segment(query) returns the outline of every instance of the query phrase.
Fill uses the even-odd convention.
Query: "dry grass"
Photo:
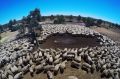
[[[1,34],[2,40],[1,38],[1,43],[9,41],[15,38],[18,33],[18,31],[12,32],[8,31]]]
[[[94,30],[101,33],[101,34],[105,35],[115,41],[119,41],[120,43],[120,29],[109,29],[97,27],[98,28],[93,28],[93,30]]]

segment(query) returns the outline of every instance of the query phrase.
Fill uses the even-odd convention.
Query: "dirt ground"
[[[15,38],[18,33],[18,31],[12,32],[8,31],[1,34],[2,39],[0,41],[2,43],[10,41],[13,39],[15,39]]]
[[[77,36],[74,36],[70,34],[65,34],[59,35],[61,34],[54,34],[56,35],[49,36],[45,42],[44,41],[42,45],[41,43],[41,47],[44,48],[62,48],[60,49],[69,48],[76,48],[87,47],[87,46],[91,47],[100,46],[100,42],[99,44],[100,39],[99,41],[96,36],[92,37],[94,36],[85,36],[81,35]]]

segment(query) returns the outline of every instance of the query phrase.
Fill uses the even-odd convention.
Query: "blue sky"
[[[72,15],[70,14],[75,15],[89,16],[91,17],[98,18],[112,22],[117,23],[119,23],[120,25],[120,0],[0,0],[0,24],[2,24],[6,23],[11,19],[15,19],[19,20],[20,19],[24,16],[27,16],[29,12],[30,11],[36,8],[39,8],[41,10],[41,14],[44,15],[59,14]]]

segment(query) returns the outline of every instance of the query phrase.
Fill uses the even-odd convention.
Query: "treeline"
[[[24,15],[22,19],[18,21],[14,20],[10,20],[7,24],[1,25],[0,26],[0,32],[4,32],[4,31],[8,30],[12,31],[21,30],[21,32],[26,32],[24,30],[26,29],[24,28],[29,28],[29,31],[33,31],[33,28],[38,26],[39,24],[37,23],[42,21],[41,20],[42,17],[40,13],[40,10],[36,8],[35,10],[29,12],[31,13],[27,14],[29,15],[25,17]]]
[[[120,25],[116,23],[112,23],[107,21],[105,21],[101,19],[97,19],[90,17],[83,17],[79,15],[78,16],[68,15],[67,16],[61,15],[53,15],[49,16],[44,16],[44,21],[47,19],[54,20],[55,25],[56,24],[59,24],[69,22],[71,22],[75,23],[73,22],[77,23],[75,22],[80,23],[86,23],[84,24],[88,27],[93,26],[104,27],[108,28],[106,27],[111,28],[116,28],[114,27],[120,28]]]
[[[53,21],[54,24],[58,24],[70,22],[84,23],[87,27],[94,26],[102,27],[111,28],[120,28],[120,25],[118,24],[113,23],[99,19],[97,19],[90,17],[83,17],[79,15],[80,16],[77,16],[69,15],[70,16],[66,15],[68,16],[62,15],[57,15],[45,16],[41,16],[40,10],[37,8],[34,10],[29,12],[28,16],[25,17],[25,15],[21,20],[17,21],[14,19],[15,20],[10,20],[9,23],[2,25],[0,25],[0,32],[3,32],[7,30],[15,31],[19,29],[21,32],[22,33],[26,32],[25,31],[25,28],[28,28],[29,29],[29,33],[30,32],[34,31],[34,28],[38,26],[40,26],[38,22],[42,22],[41,21],[43,22],[47,20],[48,21]]]

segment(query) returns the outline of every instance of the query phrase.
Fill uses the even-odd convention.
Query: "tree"
[[[32,18],[30,21],[29,28],[29,32],[34,32],[35,27],[37,27],[39,25],[37,20],[35,19],[37,18]]]
[[[55,21],[54,19],[54,24],[61,24],[65,22],[64,16],[62,15],[57,15],[57,19]]]
[[[30,12],[29,17],[32,18],[36,18],[37,21],[41,21],[41,17],[42,19],[40,12],[40,11],[37,7],[35,10]]]
[[[1,34],[0,35],[0,41],[2,39]],[[1,43],[2,42],[0,42],[0,43]]]
[[[100,19],[98,19],[97,22],[97,26],[100,26],[101,25],[103,21]]]
[[[54,20],[54,16],[52,14],[50,17],[50,20]]]
[[[87,17],[86,21],[86,25],[87,27],[92,26],[94,25],[94,21],[95,21],[93,18],[89,17]]]
[[[42,21],[45,21],[45,16],[42,16]]]
[[[78,23],[81,19],[81,16],[79,15],[77,18]]]
[[[16,24],[17,22],[15,18],[13,21],[13,24]]]
[[[86,17],[83,17],[81,18],[84,23],[86,23],[87,19]]]
[[[13,26],[13,21],[11,19],[8,24],[9,31],[10,29],[12,32]]]
[[[3,32],[3,27],[4,26],[0,25],[0,33]]]
[[[69,17],[69,21],[72,22],[73,18],[73,16],[71,14]]]

